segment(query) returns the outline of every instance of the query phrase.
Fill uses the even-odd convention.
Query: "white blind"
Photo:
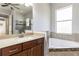
[[[72,6],[66,6],[68,7],[61,8],[57,10],[56,11],[56,20],[57,24],[56,22],[57,27],[56,25],[57,33],[72,33]]]

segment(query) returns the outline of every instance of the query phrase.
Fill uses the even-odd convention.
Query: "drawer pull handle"
[[[11,52],[9,53],[17,51],[19,49],[15,49],[8,52]]]

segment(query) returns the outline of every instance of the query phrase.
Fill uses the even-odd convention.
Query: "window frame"
[[[57,12],[58,8],[56,11],[55,9],[55,20],[56,18],[55,23],[56,26],[55,27],[56,30],[55,31],[56,33],[65,34],[70,34],[68,35],[72,34],[72,26],[71,29],[71,33],[63,33],[57,32],[57,22],[62,22],[71,21],[72,23],[72,19],[62,20],[57,21]],[[60,10],[61,8],[61,10],[69,7],[72,7],[72,5],[68,5],[70,6],[66,6],[58,9]]]

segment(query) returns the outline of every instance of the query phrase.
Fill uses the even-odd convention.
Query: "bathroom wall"
[[[74,5],[73,3],[73,28],[72,26],[73,33],[79,33],[79,3],[75,3]]]
[[[49,31],[50,29],[50,5],[47,3],[35,3],[33,6],[33,31]]]
[[[73,19],[72,21],[73,25],[72,23],[73,27],[72,25],[73,37],[74,39],[73,40],[78,42],[79,40],[79,3],[74,3],[73,6]]]

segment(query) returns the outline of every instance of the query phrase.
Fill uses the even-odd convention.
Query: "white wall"
[[[77,3],[75,4],[73,4],[73,25],[72,29],[73,33],[79,33],[79,4]]]
[[[50,32],[55,32],[55,7],[51,2],[50,7],[50,13],[51,11],[50,16]]]
[[[33,31],[49,31],[50,29],[50,7],[48,3],[37,3],[33,5]]]

